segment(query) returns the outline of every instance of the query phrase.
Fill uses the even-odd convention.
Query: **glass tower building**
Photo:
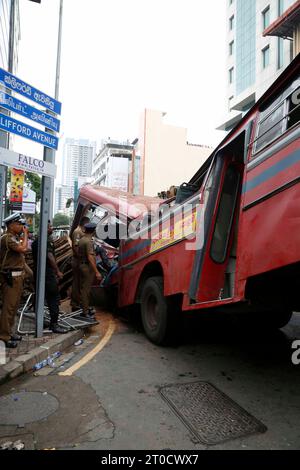
[[[256,55],[256,14],[255,1],[251,0],[236,0],[237,3],[236,8],[236,29],[235,33],[236,39],[236,94],[240,94],[246,89],[255,83]]]
[[[291,41],[276,37],[264,37],[263,33],[270,24],[284,13],[297,0],[222,0],[227,2],[227,49],[228,53],[227,62],[227,114],[218,129],[227,131],[233,128],[266,90],[292,60],[292,46]]]

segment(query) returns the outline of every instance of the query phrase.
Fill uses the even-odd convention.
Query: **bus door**
[[[244,163],[244,136],[238,145],[225,149],[220,153],[216,155],[215,160],[203,192],[202,219],[203,241],[202,246],[196,250],[189,292],[190,304],[209,302],[233,297],[234,280],[236,261],[236,250],[238,219],[238,207],[240,199]]]

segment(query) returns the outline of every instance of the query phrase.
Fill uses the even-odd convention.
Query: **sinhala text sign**
[[[0,107],[4,108],[20,115],[48,129],[59,132],[59,121],[55,116],[61,114],[61,103],[23,81],[0,67]],[[12,133],[31,140],[51,149],[57,150],[58,146],[58,138],[52,134],[38,129],[7,115],[0,113],[0,128],[8,133]],[[16,98],[6,91],[10,90],[16,93],[20,94],[30,100],[47,109],[46,111],[38,109]]]
[[[54,131],[59,133],[60,127],[60,121],[51,115],[39,110],[20,100],[0,90],[0,106],[10,111],[14,112]]]
[[[61,103],[35,88],[8,72],[0,68],[0,81],[5,87],[10,89],[18,93],[35,102],[40,105],[45,107],[56,114],[61,115]]]

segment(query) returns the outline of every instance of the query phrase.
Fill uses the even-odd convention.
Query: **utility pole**
[[[9,33],[8,56],[8,71],[13,74],[14,53],[15,31],[15,20],[16,0],[11,0],[10,16],[9,27]],[[7,169],[4,165],[0,165],[0,228],[2,228],[3,214],[3,198],[6,198],[7,178]],[[8,149],[9,147],[9,133],[0,129],[0,147]],[[1,113],[9,115],[9,111],[1,108]]]
[[[47,232],[48,220],[52,220],[53,192],[54,194],[54,180],[51,178],[43,176],[42,179],[42,187],[41,210],[39,236],[38,262],[37,271],[37,286],[35,310],[36,312],[36,337],[43,337],[44,308],[45,288],[45,276],[47,252]],[[59,92],[60,70],[61,48],[62,26],[63,0],[60,0],[57,52],[56,74],[55,85],[55,99],[58,99]],[[44,147],[44,153],[43,157],[44,161],[55,164],[55,150]],[[53,130],[47,129],[47,133],[53,133]]]

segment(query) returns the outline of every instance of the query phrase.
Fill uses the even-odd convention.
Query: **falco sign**
[[[25,155],[2,148],[0,148],[0,165],[4,165],[6,166],[24,170],[25,171],[41,174],[39,175],[43,176],[47,176],[55,179],[56,173],[56,167],[55,165],[40,159]]]

